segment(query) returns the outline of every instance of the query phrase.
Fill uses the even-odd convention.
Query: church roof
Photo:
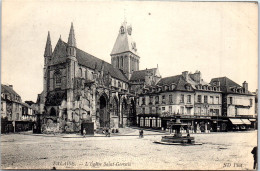
[[[137,81],[142,80],[140,81],[145,81],[145,77],[147,72],[153,72],[154,75],[155,73],[157,68],[150,68],[152,69],[148,69],[136,71],[133,72],[131,77],[130,80],[131,81]]]
[[[124,53],[122,52],[127,52],[129,51],[138,56],[137,50],[136,48],[136,44],[132,39],[132,28],[129,24],[127,27],[127,23],[128,22],[124,21],[121,26],[120,29],[119,33],[111,53],[111,55],[115,54]]]
[[[79,65],[82,65],[86,67],[94,70],[95,68],[95,66],[97,66],[97,70],[101,71],[102,61],[104,64],[104,72],[105,74],[109,72],[111,76],[122,81],[128,82],[128,80],[126,76],[124,75],[122,71],[116,68],[115,68],[110,64],[100,59],[81,50],[77,48],[76,49],[76,58],[78,61]],[[51,65],[55,65],[61,63],[65,63],[67,58],[67,54],[66,51],[68,44],[60,39],[59,40],[53,52],[52,56],[52,60]]]

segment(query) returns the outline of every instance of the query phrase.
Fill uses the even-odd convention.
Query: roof
[[[1,92],[3,93],[7,93],[18,96],[20,97],[21,96],[12,89],[14,88],[12,88],[7,85],[1,84]]]
[[[105,74],[109,72],[112,77],[118,79],[122,81],[128,82],[128,80],[127,78],[122,71],[116,68],[115,68],[110,64],[81,50],[77,48],[76,49],[76,58],[78,61],[79,65],[81,65],[94,70],[96,66],[97,68],[97,70],[100,71],[102,66],[102,62],[104,65],[104,72]],[[57,43],[52,55],[53,61],[52,59],[51,65],[57,65],[55,64],[65,63],[67,58],[66,50],[67,48],[67,43],[66,43],[60,39],[59,39],[58,43]]]
[[[177,75],[175,76],[165,77],[161,79],[160,80],[157,84],[157,85],[161,85],[159,86],[174,84],[172,83],[178,84],[178,83],[180,79],[180,77],[183,77],[181,75]]]
[[[132,39],[132,27],[129,25],[128,27],[126,21],[124,21],[121,26],[120,29],[119,33],[111,53],[112,54],[110,55],[117,54],[129,51],[138,56],[137,50],[136,48],[136,44]]]
[[[170,86],[171,84],[175,84],[176,86],[175,90],[186,91],[187,91],[187,88],[185,87],[188,83],[193,89],[197,89],[196,86],[197,85],[201,84],[202,85],[209,85],[209,84],[203,81],[202,81],[199,83],[195,82],[188,74],[186,79],[182,76],[184,75],[177,75],[175,76],[166,77],[161,79],[160,80],[160,81],[156,84],[161,86],[166,85]]]
[[[130,80],[131,81],[136,81],[140,80],[145,81],[145,76],[147,72],[153,72],[153,74],[157,71],[154,71],[158,68],[150,68],[152,69],[148,69],[136,71],[133,72],[131,77]]]
[[[215,78],[211,79],[211,82],[209,83],[212,83],[216,81],[219,81],[220,83],[220,90],[227,93],[236,93],[234,92],[230,89],[234,87],[239,88],[244,88],[232,80],[226,77],[217,77],[219,78]],[[248,94],[252,94],[250,91]]]

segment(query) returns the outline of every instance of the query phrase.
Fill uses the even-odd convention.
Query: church
[[[132,39],[132,28],[125,20],[120,27],[118,35],[111,53],[111,64],[83,51],[77,47],[75,31],[72,22],[67,43],[60,38],[52,51],[52,46],[50,33],[48,32],[47,40],[44,55],[44,65],[43,92],[37,97],[40,104],[40,112],[42,116],[43,131],[62,132],[76,132],[80,131],[82,123],[89,122],[94,124],[94,129],[105,128],[120,128],[122,127],[136,125],[136,108],[137,92],[142,90],[145,83],[154,84],[159,80],[160,76],[158,67],[153,69],[139,70],[140,57],[137,52],[136,44]]]

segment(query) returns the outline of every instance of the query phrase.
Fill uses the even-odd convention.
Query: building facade
[[[124,21],[119,30],[118,36],[111,53],[111,64],[93,56],[77,48],[73,24],[71,26],[68,40],[66,43],[60,38],[53,51],[51,43],[50,34],[48,33],[44,56],[45,63],[44,68],[44,90],[38,97],[39,108],[44,117],[44,129],[59,132],[79,132],[82,122],[90,122],[94,123],[94,129],[109,127],[114,128],[124,127],[128,125],[133,125],[136,123],[135,94],[131,93],[129,81],[132,73],[139,70],[139,58],[136,47],[136,43],[132,39],[132,27]]]
[[[221,88],[222,96],[222,116],[223,120],[227,120],[229,121],[223,125],[228,125],[228,129],[242,130],[248,128],[252,127],[256,127],[256,121],[257,117],[255,109],[255,94],[251,93],[248,89],[248,84],[245,80],[242,84],[242,86],[236,83],[230,79],[226,77],[220,77],[218,78],[213,78],[211,81],[212,84],[219,84]]]
[[[35,122],[36,118],[35,114],[37,113],[37,110],[33,107],[23,102],[20,95],[15,92],[17,91],[14,90],[12,85],[5,85],[1,84],[1,133],[17,132],[22,131],[27,131],[32,129],[33,122]]]
[[[248,91],[248,85],[245,81],[242,86],[225,77],[212,79],[210,83],[205,82],[201,77],[201,73],[198,71],[191,73],[184,71],[181,75],[173,76],[160,79],[157,83],[152,86],[144,86],[139,96],[137,104],[138,120],[138,125],[141,127],[147,127],[161,129],[167,129],[169,122],[176,119],[176,117],[180,117],[182,122],[187,124],[187,126],[183,128],[192,132],[226,131],[231,130],[243,130],[251,128],[256,128],[255,101],[255,95]]]

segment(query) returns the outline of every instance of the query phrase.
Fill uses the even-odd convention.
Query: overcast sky
[[[180,74],[185,70],[190,72],[201,71],[204,80],[210,82],[211,78],[226,76],[241,85],[245,79],[249,84],[249,91],[255,91],[257,87],[257,28],[258,24],[257,11],[257,4],[253,3],[235,2],[180,2],[136,1],[132,2],[124,1],[88,2],[78,1],[20,1],[5,0],[2,5],[2,84],[12,84],[17,93],[21,95],[22,99],[36,101],[37,95],[43,91],[43,75],[44,51],[48,31],[50,31],[53,50],[61,34],[63,41],[67,41],[71,22],[74,23],[77,47],[93,55],[110,63],[110,54],[125,16],[127,21],[133,28],[132,35],[136,43],[138,52],[140,56],[140,69],[151,68],[158,64],[160,73],[163,77]]]

